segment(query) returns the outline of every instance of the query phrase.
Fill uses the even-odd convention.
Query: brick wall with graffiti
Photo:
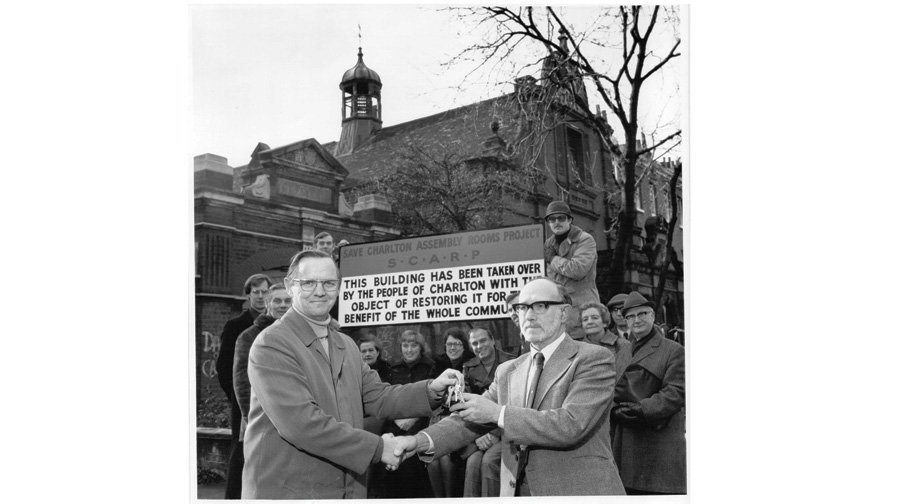
[[[215,364],[219,354],[221,344],[220,335],[227,320],[241,313],[241,301],[207,299],[197,303],[196,357],[197,373],[197,425],[201,427],[229,427],[229,406],[225,395],[219,384]]]

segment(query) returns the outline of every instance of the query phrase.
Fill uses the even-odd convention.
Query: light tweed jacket
[[[553,354],[545,363],[536,394],[534,409],[524,407],[530,354],[526,354],[500,365],[493,382],[483,396],[506,407],[502,433],[501,496],[514,496],[520,444],[531,447],[525,474],[533,496],[574,495],[625,495],[610,449],[609,416],[614,390],[615,370],[613,354],[606,348],[572,340],[568,335],[563,335],[564,340]],[[495,426],[470,424],[455,414],[425,430],[435,443],[435,458],[450,453]]]

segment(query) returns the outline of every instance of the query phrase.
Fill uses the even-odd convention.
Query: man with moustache
[[[592,236],[573,224],[573,218],[569,205],[562,201],[553,201],[548,204],[545,215],[545,219],[552,234],[545,242],[544,246],[547,277],[562,285],[576,307],[589,302],[600,302],[596,281],[597,245]],[[579,340],[584,338],[578,310],[570,309],[565,331],[574,339]]]
[[[391,470],[399,465],[400,459],[395,454],[396,439],[387,435],[380,437],[364,430],[363,417],[367,414],[391,419],[430,415],[449,388],[462,380],[461,372],[450,369],[437,378],[400,386],[391,386],[380,381],[376,372],[363,363],[359,350],[350,337],[338,331],[338,327],[328,314],[338,295],[340,274],[333,260],[327,253],[311,250],[298,253],[292,258],[284,284],[292,299],[292,306],[283,317],[261,332],[251,347],[248,368],[251,389],[249,417],[244,443],[243,499],[307,499],[366,498],[367,471],[371,463],[384,462]]]
[[[685,359],[684,348],[676,342],[666,339],[658,327],[654,325],[655,315],[652,303],[635,291],[628,294],[622,308],[632,339],[632,358],[615,390],[613,449],[623,483],[629,495],[662,494],[686,494],[685,387]]]
[[[523,335],[531,346],[530,352],[500,365],[488,390],[482,395],[464,393],[462,401],[450,407],[455,414],[411,437],[398,438],[398,448],[406,451],[405,456],[417,453],[425,461],[457,449],[498,426],[501,430],[501,496],[601,495],[625,493],[611,456],[608,415],[611,407],[615,373],[613,353],[604,348],[573,340],[564,332],[571,301],[561,286],[545,276],[532,280],[525,285],[515,306]]]

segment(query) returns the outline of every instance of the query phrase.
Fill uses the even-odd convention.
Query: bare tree
[[[639,174],[638,166],[644,156],[665,148],[680,139],[681,129],[674,130],[650,145],[640,140],[639,107],[645,83],[680,54],[677,8],[665,8],[658,6],[624,6],[600,8],[597,18],[588,29],[577,33],[553,7],[545,7],[545,16],[535,12],[534,6],[516,8],[502,7],[474,7],[461,9],[462,15],[475,19],[478,25],[490,31],[486,40],[467,49],[452,62],[476,61],[478,67],[508,63],[518,54],[527,51],[528,42],[538,44],[552,55],[522,66],[542,65],[548,84],[557,91],[550,102],[559,116],[582,123],[596,132],[625,180],[619,189],[604,188],[608,200],[617,199],[622,203],[621,215],[611,215],[616,222],[609,232],[616,232],[616,242],[608,284],[609,292],[621,292],[624,286],[632,234],[635,230],[635,192]],[[586,84],[590,85],[619,123],[624,133],[624,150],[612,140],[608,124],[603,114],[595,114],[590,108],[585,90]],[[586,48],[591,45],[618,49],[614,62],[599,62],[588,56]],[[659,56],[655,48],[661,23],[675,26],[671,42]],[[570,39],[575,47],[567,47]]]
[[[498,159],[469,158],[448,150],[424,147],[410,142],[397,153],[397,161],[390,171],[377,175],[371,183],[377,191],[385,195],[392,207],[396,225],[403,235],[421,235],[464,231],[496,227],[502,224],[505,196],[523,196],[522,190],[513,180],[513,172],[509,171],[503,161]]]
[[[682,171],[682,161],[677,161],[671,174],[668,178],[667,189],[664,193],[669,199],[668,204],[671,209],[671,215],[667,220],[661,215],[653,221],[652,226],[646,226],[653,228],[652,233],[657,234],[661,228],[665,229],[666,238],[664,243],[647,242],[644,247],[643,251],[647,255],[649,263],[659,270],[654,283],[652,273],[651,280],[653,284],[653,301],[660,321],[662,318],[662,309],[666,286],[669,276],[669,270],[675,261],[677,253],[674,247],[674,233],[679,220],[678,211],[678,184]]]

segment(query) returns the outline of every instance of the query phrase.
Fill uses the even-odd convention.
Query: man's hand
[[[393,434],[386,433],[381,436],[384,442],[381,458],[381,462],[385,464],[386,468],[390,471],[396,470],[399,465],[403,460],[400,455],[396,455],[399,450],[402,456],[403,449],[398,449],[398,439],[404,439],[402,438],[395,438]]]
[[[431,391],[440,397],[451,387],[458,383],[464,383],[464,378],[461,372],[451,368],[448,368],[430,383],[429,387]]]
[[[463,393],[463,400],[455,404],[450,408],[451,412],[457,412],[461,418],[467,421],[482,424],[494,424],[498,423],[501,406],[480,395],[468,393]]]
[[[619,404],[614,407],[611,413],[615,420],[625,425],[634,424],[640,422],[643,418],[643,411],[639,403],[624,402]]]
[[[488,433],[476,439],[475,442],[476,446],[482,451],[486,451],[499,440],[490,433]]]
[[[392,437],[392,450],[391,455],[397,459],[398,461],[396,465],[386,465],[387,469],[393,471],[404,461],[408,458],[416,454],[418,443],[415,435],[410,436],[404,436]],[[384,451],[388,450],[387,440],[384,436],[390,436],[390,434],[386,434],[381,437],[385,438],[385,443]]]

